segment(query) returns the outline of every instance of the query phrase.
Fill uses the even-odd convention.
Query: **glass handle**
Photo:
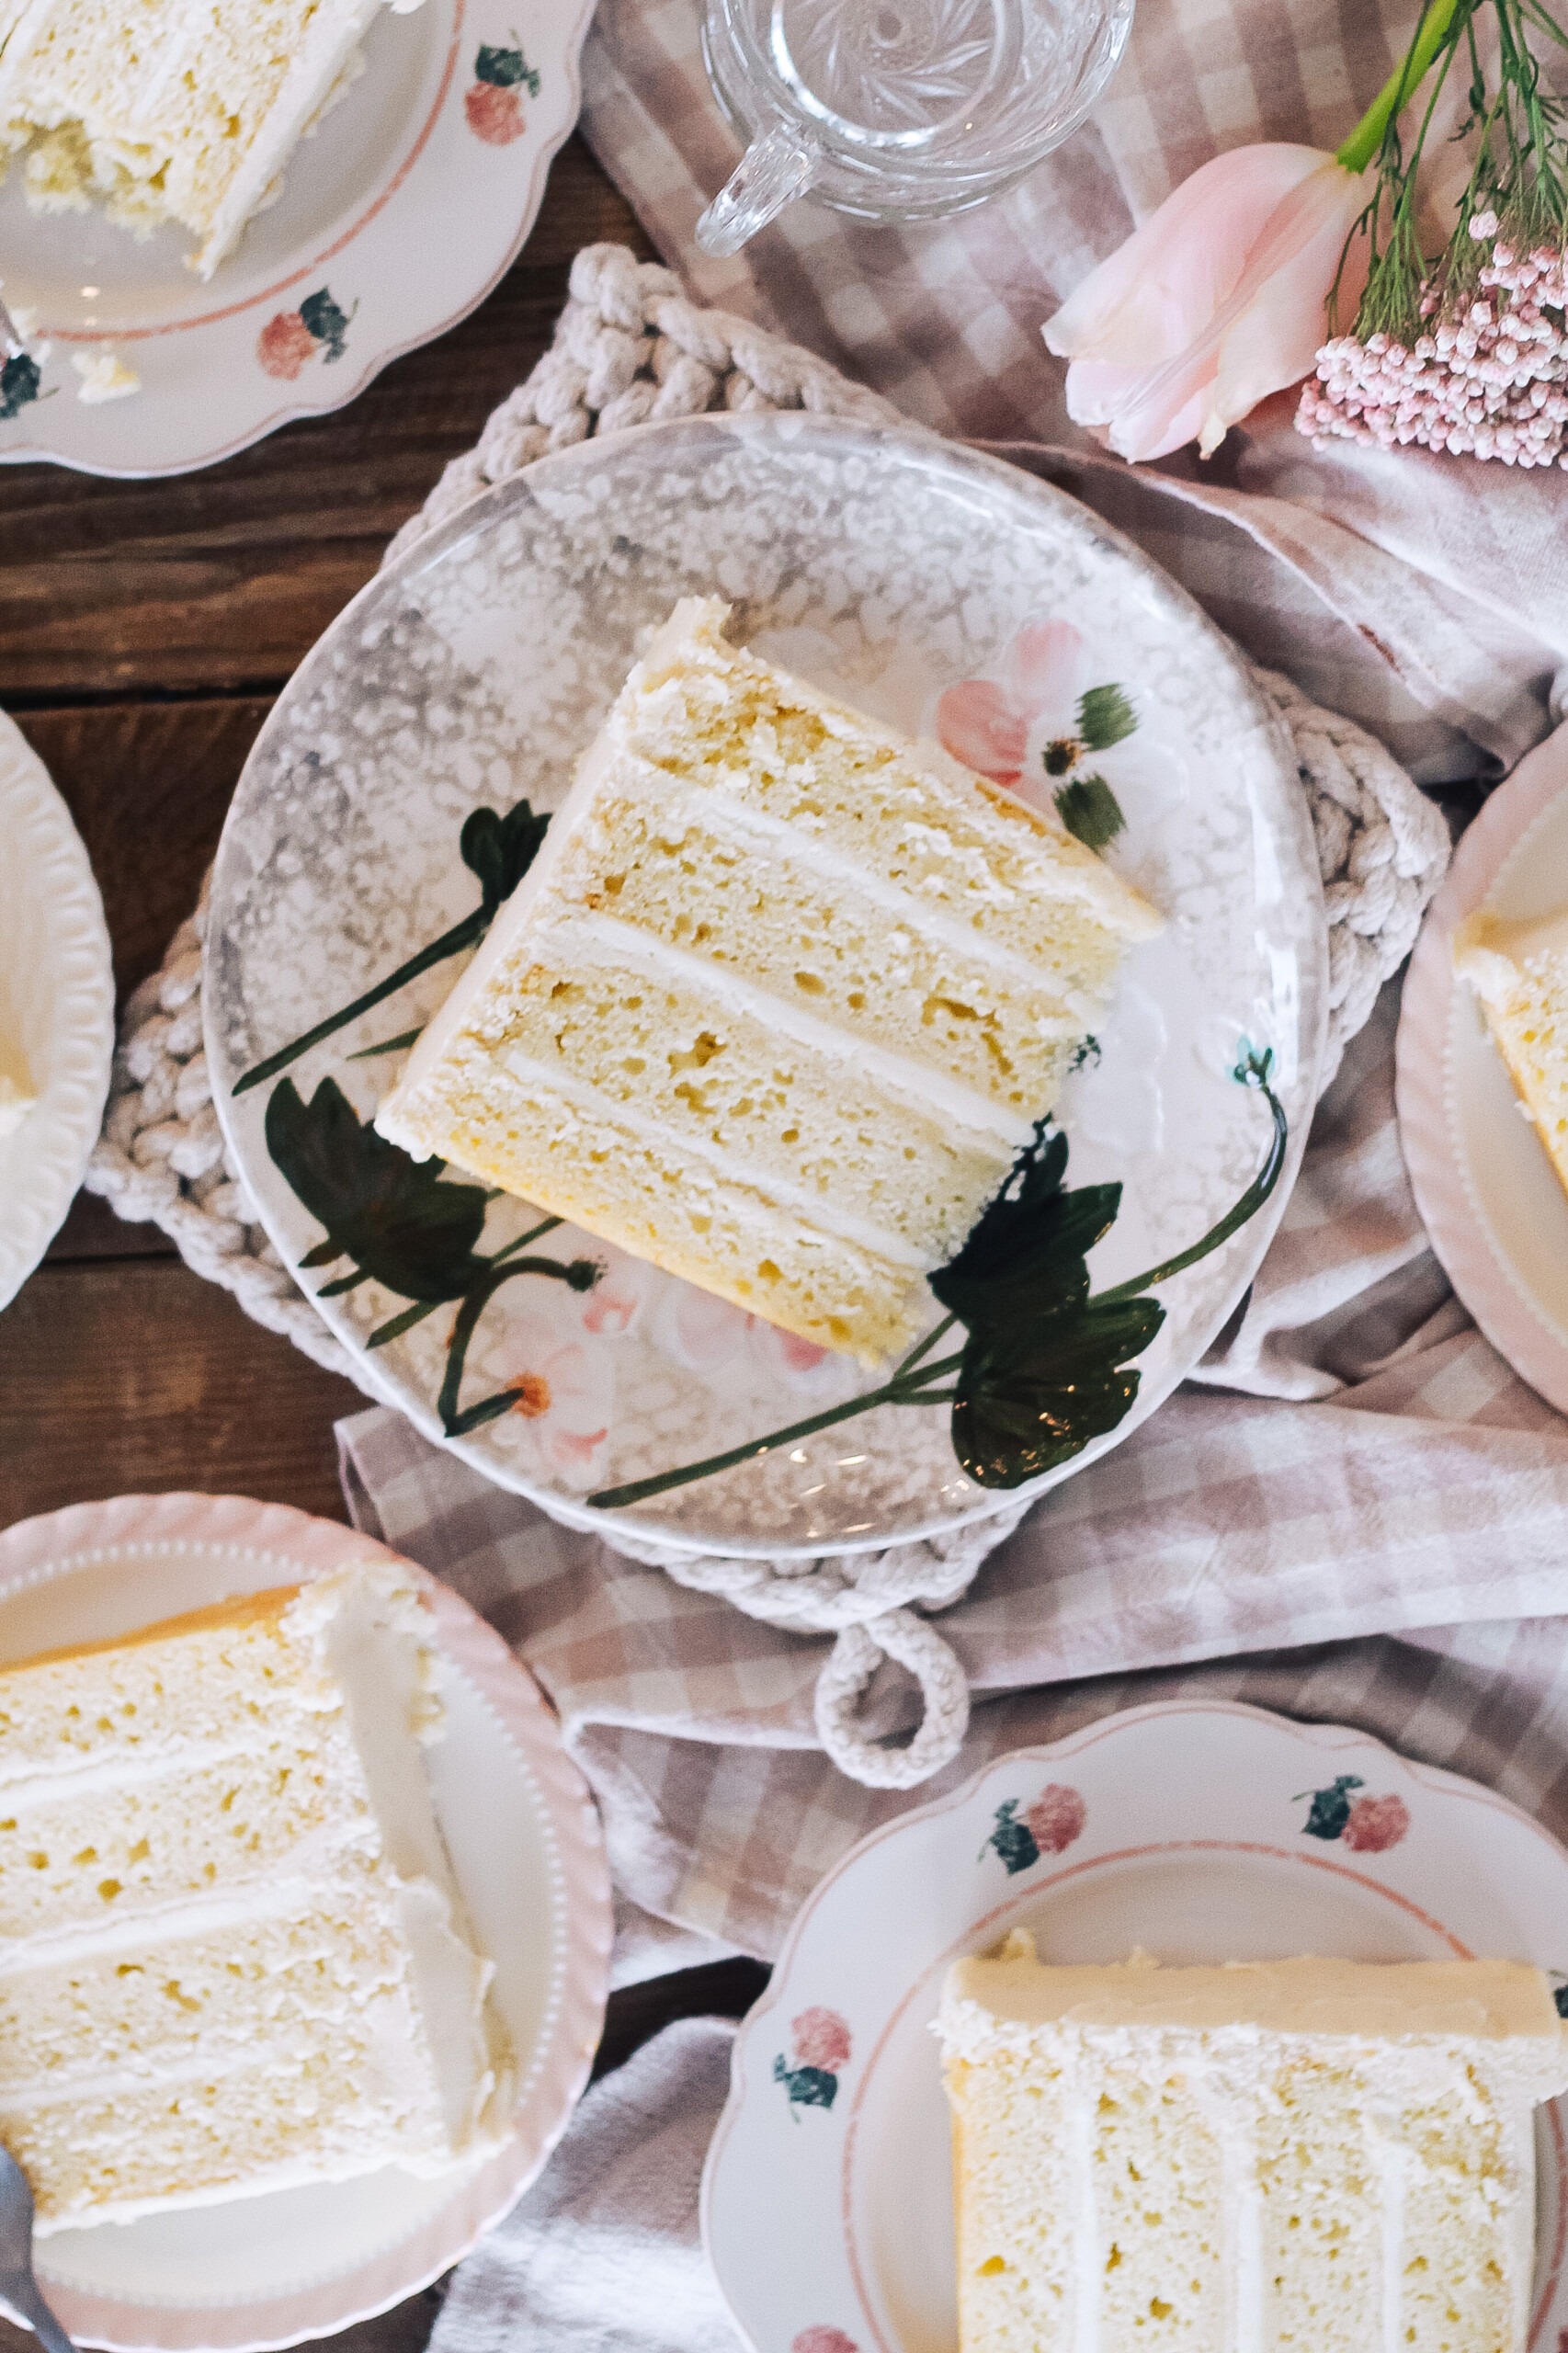
[[[812,185],[819,171],[820,152],[781,128],[774,128],[749,146],[730,179],[703,213],[696,226],[696,241],[705,253],[716,256],[731,256]]]

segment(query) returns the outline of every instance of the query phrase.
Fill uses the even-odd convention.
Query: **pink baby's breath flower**
[[[1296,426],[1318,444],[1342,438],[1385,449],[1415,446],[1527,468],[1568,462],[1563,453],[1568,426],[1568,256],[1540,249],[1521,259],[1512,243],[1498,234],[1498,216],[1490,209],[1471,217],[1471,240],[1492,248],[1476,287],[1449,292],[1430,279],[1421,287],[1420,311],[1434,326],[1405,354],[1382,335],[1336,336],[1320,350],[1316,374],[1303,388]]]

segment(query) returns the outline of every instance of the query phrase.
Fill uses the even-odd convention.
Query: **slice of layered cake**
[[[1564,1188],[1568,1191],[1568,912],[1528,922],[1509,922],[1482,908],[1460,924],[1452,942],[1455,974],[1472,989],[1517,1093]]]
[[[923,1277],[954,1255],[1052,1102],[1074,1051],[1103,1011],[1123,947],[1159,929],[1159,915],[1091,851],[929,744],[914,745],[726,640],[722,602],[682,601],[629,677],[534,862],[376,1118],[380,1132],[418,1156],[439,1155],[813,1342],[877,1362],[914,1336],[929,1307]]]
[[[1540,1971],[1499,1961],[1370,1965],[1312,1959],[1220,1967],[1041,1966],[1027,1937],[1015,1935],[998,1959],[962,1961],[949,1973],[937,2022],[953,2125],[961,2353],[1123,2353],[1167,2343],[1189,2353],[1523,2353],[1535,2254],[1532,2107],[1568,2088],[1568,2037]]]
[[[440,1728],[428,1610],[407,1574],[380,1563],[205,1609],[113,1643],[52,1654],[0,1671],[0,2139],[29,2178],[40,2233],[356,2175],[389,2165],[436,2174],[506,2137],[511,2104],[510,2057],[486,1993],[493,1967],[474,1948],[433,1809],[423,1745]]]
[[[191,266],[208,278],[237,241],[247,221],[275,197],[281,174],[300,138],[360,71],[359,43],[385,0],[0,0],[0,172],[7,156],[22,156],[26,198],[34,210],[62,212],[101,201],[111,218],[143,234],[171,221],[190,229],[201,242]],[[390,0],[403,14],[421,0]]]

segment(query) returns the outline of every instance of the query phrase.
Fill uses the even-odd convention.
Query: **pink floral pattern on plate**
[[[798,2332],[791,2341],[790,2353],[858,2353],[858,2347],[842,2329],[828,2325],[814,2325]],[[1565,2353],[1565,2348],[1560,2346],[1560,2353]]]
[[[832,2108],[837,2093],[839,2075],[850,2060],[852,2046],[850,2031],[843,2017],[830,2008],[813,2005],[791,2020],[792,2064],[781,2052],[774,2057],[773,2079],[785,2085],[791,2118],[801,2107]]]
[[[534,99],[540,96],[540,76],[528,65],[515,32],[510,49],[482,44],[475,60],[475,79],[464,96],[464,114],[469,128],[483,142],[494,146],[507,145],[522,136],[528,128],[519,95],[525,86]]]
[[[936,706],[935,729],[943,746],[971,769],[1011,790],[1042,814],[1054,813],[1066,829],[1092,849],[1102,850],[1125,824],[1121,808],[1108,779],[1084,765],[1092,757],[1110,751],[1136,730],[1134,703],[1119,684],[1083,678],[1083,636],[1074,625],[1062,620],[1031,620],[1019,630],[1002,656],[1000,677],[968,677],[942,692]]]
[[[818,1385],[812,1378],[825,1365],[830,1378],[836,1363],[824,1348],[692,1286],[681,1285],[669,1291],[659,1312],[659,1344],[691,1371],[706,1378],[738,1359],[748,1358],[767,1374],[783,1377],[790,1386],[808,1390]]]
[[[306,364],[319,354],[329,363],[341,358],[347,349],[347,333],[354,313],[345,313],[324,285],[301,301],[297,311],[276,313],[261,331],[256,347],[258,363],[267,374],[282,381],[296,381]]]
[[[1080,1791],[1067,1785],[1050,1783],[1030,1805],[1020,1812],[1020,1801],[1009,1798],[996,1808],[993,1828],[981,1852],[980,1860],[994,1849],[1010,1877],[1032,1868],[1046,1854],[1062,1854],[1081,1836],[1086,1821],[1086,1804]]]
[[[1404,1801],[1394,1792],[1379,1797],[1365,1794],[1352,1799],[1351,1792],[1365,1789],[1360,1776],[1344,1773],[1324,1788],[1300,1793],[1292,1803],[1311,1798],[1308,1818],[1301,1826],[1302,1834],[1326,1841],[1339,1841],[1351,1852],[1382,1853],[1401,1843],[1410,1828],[1410,1814]]]
[[[504,1329],[474,1357],[494,1387],[514,1389],[513,1413],[529,1425],[535,1455],[544,1473],[587,1493],[600,1474],[615,1416],[617,1380],[616,1343],[631,1328],[646,1293],[650,1270],[618,1252],[607,1252],[607,1271],[594,1290],[582,1296],[551,1286],[531,1306],[526,1322]]]

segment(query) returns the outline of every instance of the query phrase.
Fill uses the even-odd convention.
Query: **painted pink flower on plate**
[[[1342,1845],[1354,1851],[1364,1853],[1386,1852],[1400,1843],[1410,1828],[1410,1815],[1404,1801],[1394,1792],[1380,1797],[1361,1797],[1352,1804],[1342,1836]]]
[[[857,2345],[845,2332],[832,2325],[815,2325],[798,2332],[791,2341],[790,2353],[859,2353]]]
[[[583,1330],[597,1337],[617,1337],[629,1331],[644,1296],[646,1270],[633,1261],[612,1263],[605,1278],[586,1295],[582,1312]]]
[[[507,145],[524,134],[527,126],[517,91],[477,81],[466,91],[464,101],[465,117],[472,131],[486,144]]]
[[[971,677],[944,691],[937,703],[936,717],[937,738],[949,752],[981,775],[1012,789],[1020,783],[1028,737],[1039,722],[1052,710],[1063,713],[1063,733],[1071,725],[1071,705],[1082,649],[1082,635],[1071,623],[1054,620],[1026,622],[1009,647],[1001,681]]]
[[[825,2006],[812,2006],[796,2017],[791,2023],[792,2044],[797,2063],[836,2075],[848,2062],[851,2052],[851,2037],[846,2021],[839,2014]]]
[[[318,344],[297,312],[277,314],[263,327],[257,341],[257,357],[260,366],[269,376],[285,381],[295,381],[307,362],[315,356]]]
[[[1082,1836],[1086,1818],[1086,1805],[1079,1790],[1064,1785],[1049,1784],[1022,1815],[1041,1854],[1061,1854]]]

